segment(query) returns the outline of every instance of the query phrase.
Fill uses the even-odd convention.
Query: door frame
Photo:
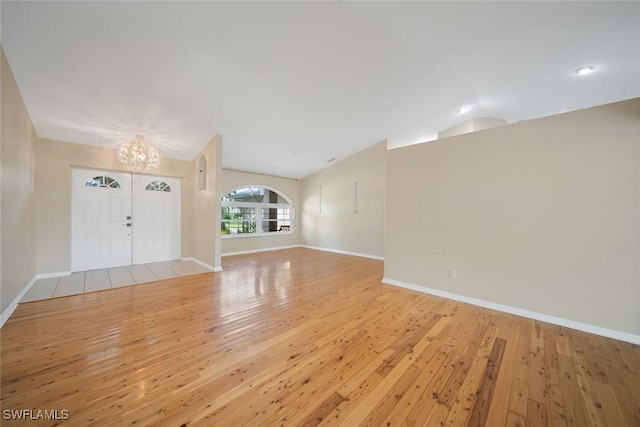
[[[101,173],[106,175],[110,173],[125,174],[130,175],[130,192],[131,204],[130,209],[132,218],[131,237],[131,250],[128,264],[120,265],[121,266],[129,266],[133,265],[134,257],[134,243],[135,235],[134,231],[135,225],[136,215],[133,197],[134,189],[134,176],[138,176],[164,178],[168,178],[179,181],[180,190],[179,200],[177,210],[178,216],[176,225],[178,235],[176,242],[179,248],[175,251],[178,255],[179,259],[182,255],[182,233],[183,219],[182,210],[183,206],[182,189],[185,178],[177,176],[136,173],[128,171],[109,169],[94,167],[77,166],[73,165],[71,169],[70,183],[71,189],[71,207],[70,211],[71,233],[71,271],[87,271],[85,270],[76,268],[74,260],[75,253],[74,228],[74,213],[75,205],[73,170],[80,170],[96,172],[96,176]],[[115,265],[111,267],[99,267],[106,268],[118,267]]]

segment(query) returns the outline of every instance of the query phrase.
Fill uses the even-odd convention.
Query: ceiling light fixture
[[[576,70],[575,71],[576,74],[581,75],[586,75],[590,74],[596,70],[598,68],[595,66],[586,66],[588,67],[583,67]]]
[[[150,142],[146,141],[142,135],[137,135],[134,140],[121,144],[117,151],[117,155],[118,161],[122,163],[128,171],[141,172],[157,168],[160,163],[160,159],[158,151]]]
[[[457,110],[457,114],[465,114],[471,110],[471,106],[463,106]]]

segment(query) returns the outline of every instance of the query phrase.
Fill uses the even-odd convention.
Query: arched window
[[[164,182],[160,181],[152,181],[151,183],[146,186],[145,190],[148,191],[153,191],[170,192],[172,191],[170,185]]]
[[[275,190],[258,186],[240,187],[222,197],[222,210],[221,233],[223,237],[242,236],[252,235],[256,236],[277,233],[289,234],[293,233],[294,210],[290,201],[287,197]]]
[[[96,176],[86,181],[84,186],[90,188],[110,188],[119,189],[120,185],[117,181],[112,178],[108,176]]]

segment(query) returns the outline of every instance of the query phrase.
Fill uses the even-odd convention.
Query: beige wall
[[[1,52],[1,87],[0,91],[1,105],[0,160],[1,164],[0,203],[1,262],[0,285],[0,311],[4,311],[20,293],[36,274],[36,219],[35,215],[34,148],[35,133],[3,50]]]
[[[42,139],[38,139],[35,144],[36,162],[37,222],[37,243],[38,247],[37,266],[38,273],[52,273],[69,271],[71,266],[71,166],[112,170],[123,170],[122,165],[117,161],[115,150],[85,145]],[[191,203],[193,183],[193,166],[191,162],[162,158],[160,167],[153,174],[183,178],[182,187],[182,256],[190,256],[191,240]]]
[[[214,268],[221,268],[220,219],[220,200],[221,183],[222,139],[221,135],[216,135],[196,158],[192,161],[193,175],[193,182],[198,182],[200,159],[203,155],[206,159],[206,189],[199,189],[197,185],[193,188],[192,227],[192,256]]]
[[[387,278],[640,336],[640,132],[640,99],[628,101],[515,124],[389,151],[387,158],[387,176],[385,274]],[[449,278],[450,269],[456,270],[457,278]]]
[[[384,256],[384,207],[387,142],[383,141],[369,148],[301,180],[302,222],[301,244],[310,246],[374,256]],[[321,196],[321,187],[338,188],[340,192],[357,182],[357,213],[343,211],[337,212],[330,209],[320,212]]]
[[[299,181],[291,179],[277,177],[265,175],[222,169],[222,188],[220,197],[240,187],[247,186],[265,186],[276,190],[290,198],[295,210],[296,217],[293,226],[293,234],[279,234],[257,237],[235,237],[222,239],[222,253],[225,254],[237,252],[252,251],[287,246],[299,245],[300,241],[299,237],[301,226],[300,191]]]

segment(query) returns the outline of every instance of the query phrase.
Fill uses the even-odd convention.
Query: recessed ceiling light
[[[463,106],[457,110],[457,114],[465,114],[471,110],[471,106]]]
[[[586,75],[591,73],[595,71],[598,68],[595,66],[586,66],[588,67],[583,67],[576,70],[575,71],[576,74],[581,75]]]

